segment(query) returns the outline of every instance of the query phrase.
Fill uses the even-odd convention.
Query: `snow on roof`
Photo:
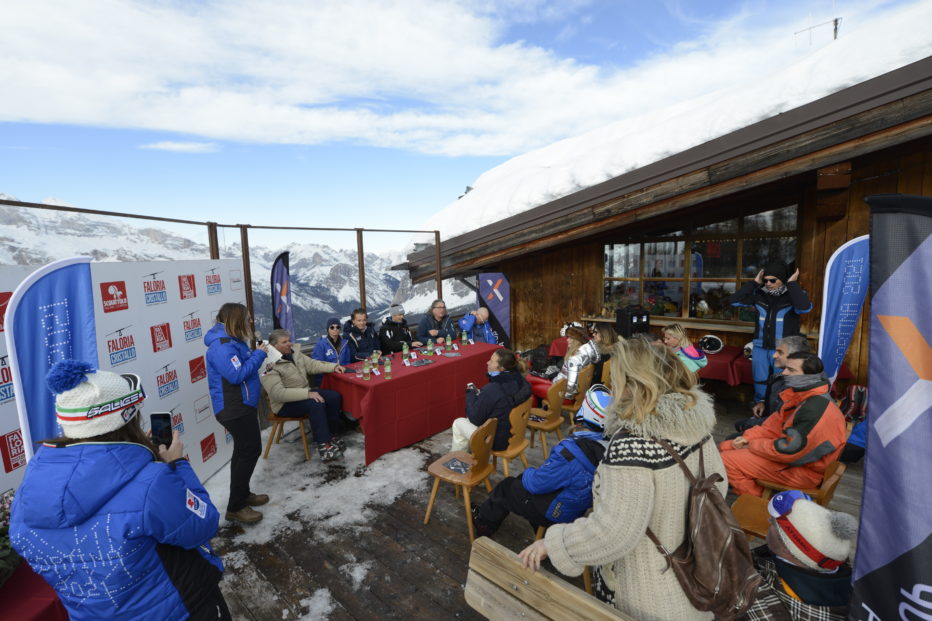
[[[427,220],[422,229],[438,229],[444,241],[504,219],[613,178],[747,126],[795,108],[932,55],[932,40],[927,31],[932,19],[932,3],[924,1],[870,22],[868,26],[852,31],[801,59],[797,55],[783,71],[757,76],[755,83],[739,83],[703,96],[621,120],[585,134],[563,140],[516,157],[482,174],[473,184],[472,190]]]

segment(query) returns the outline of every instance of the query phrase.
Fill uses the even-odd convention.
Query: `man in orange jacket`
[[[736,493],[761,496],[764,490],[754,479],[764,479],[801,489],[815,487],[821,483],[827,465],[838,458],[845,444],[846,430],[844,417],[829,395],[829,382],[822,376],[823,364],[815,354],[796,352],[787,356],[787,365],[783,371],[787,388],[779,394],[784,405],[760,426],[749,428],[741,436],[721,443],[719,447],[727,473],[729,483]]]

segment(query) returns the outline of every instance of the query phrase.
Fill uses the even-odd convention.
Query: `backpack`
[[[842,400],[840,405],[840,409],[844,415],[847,422],[857,423],[864,420],[867,412],[868,398],[868,387],[854,384],[848,387],[845,396]]]
[[[702,449],[700,445],[698,476],[692,474],[682,458],[666,440],[654,438],[676,461],[690,482],[685,540],[672,553],[667,551],[648,526],[646,533],[673,570],[681,587],[693,606],[699,610],[713,612],[716,619],[728,621],[743,614],[755,599],[762,577],[755,569],[746,538],[716,484],[723,480],[718,472],[706,477]]]

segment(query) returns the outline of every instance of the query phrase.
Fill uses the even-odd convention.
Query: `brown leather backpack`
[[[743,614],[756,598],[761,577],[754,567],[747,540],[716,484],[723,480],[718,472],[706,477],[702,449],[700,445],[698,476],[692,474],[683,459],[666,440],[654,438],[677,462],[690,482],[686,532],[684,540],[672,553],[667,551],[649,527],[645,533],[667,560],[688,599],[697,610],[712,611],[717,619],[727,621]]]

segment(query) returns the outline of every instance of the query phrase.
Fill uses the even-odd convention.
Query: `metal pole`
[[[358,272],[359,276],[360,303],[360,307],[365,310],[367,307],[366,301],[365,280],[365,266],[363,242],[363,229],[357,227],[356,231],[357,239]]]
[[[250,318],[250,327],[251,331],[255,332],[254,311],[254,307],[252,289],[251,275],[248,234],[249,225],[242,225],[236,225],[240,228],[241,240],[241,246],[243,266],[243,270],[244,286],[246,290],[246,305]]]
[[[436,272],[437,298],[442,300],[442,284],[441,263],[440,230],[434,230],[435,244],[435,250]]]
[[[207,225],[208,240],[209,244],[210,259],[214,260],[218,260],[220,257],[218,233],[218,225],[214,222],[208,222]]]

